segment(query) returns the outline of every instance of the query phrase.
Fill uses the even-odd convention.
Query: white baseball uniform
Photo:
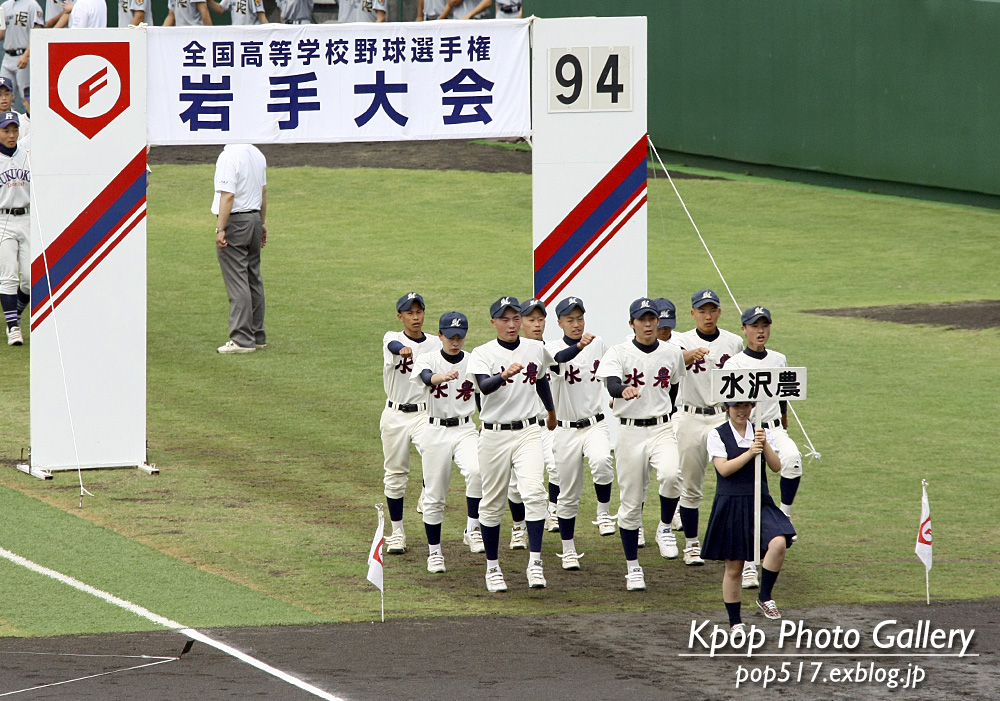
[[[689,366],[680,393],[681,412],[678,417],[676,429],[683,487],[680,502],[680,507],[697,509],[701,501],[703,484],[708,460],[707,443],[708,433],[726,419],[724,405],[715,403],[711,393],[711,370],[723,367],[729,359],[742,351],[742,341],[738,335],[717,328],[717,335],[711,339],[704,338],[696,328],[685,332],[671,335],[677,337],[676,343],[683,349],[708,348],[709,352],[702,360],[694,362]]]
[[[560,492],[556,511],[558,518],[569,519],[578,516],[583,484],[583,459],[587,458],[595,484],[609,484],[614,478],[607,420],[597,418],[602,415],[605,398],[604,386],[597,374],[600,361],[607,349],[601,337],[596,337],[569,362],[558,364],[552,374],[552,390],[558,424],[553,432],[553,446],[560,482]],[[571,345],[564,339],[545,344],[549,354],[554,357]]]
[[[802,462],[801,453],[782,425],[779,399],[756,402],[756,422],[765,429],[768,442],[778,455],[781,461],[781,476],[788,479],[800,477],[802,473]],[[726,362],[726,368],[748,369],[768,367],[788,367],[786,358],[782,353],[766,349],[760,353],[745,348],[741,353],[735,355]]]
[[[204,22],[198,6],[199,4],[205,6],[205,0],[171,0],[176,26],[203,26]]]
[[[18,68],[18,62],[30,45],[30,32],[33,27],[44,28],[44,18],[41,8],[35,0],[6,0],[0,7],[0,11],[4,15],[5,31],[3,42],[4,55],[0,70],[0,75],[11,80],[16,94],[20,89],[20,96],[24,98],[24,90],[30,86],[30,65],[23,68]]]
[[[496,0],[495,6],[497,19],[516,19],[521,16],[522,6],[522,0]]]
[[[377,22],[377,11],[387,12],[386,0],[341,0],[339,5],[338,20],[341,23],[358,22]]]
[[[19,287],[23,293],[30,294],[30,268],[31,262],[29,246],[30,217],[27,211],[30,200],[30,165],[27,152],[19,146],[12,156],[0,155],[0,294],[16,295]],[[11,214],[12,210],[26,210],[20,214]]]
[[[428,388],[421,383],[416,385],[410,381],[415,361],[423,354],[439,351],[443,346],[437,336],[425,335],[422,341],[411,339],[402,331],[390,331],[385,334],[382,344],[383,356],[383,380],[387,401],[380,420],[380,430],[383,447],[385,476],[384,477],[386,498],[399,499],[404,497],[409,472],[410,450],[411,442],[420,451],[422,436],[428,424],[427,406]],[[387,347],[393,340],[413,350],[413,357],[407,358],[393,354]]]
[[[618,520],[620,528],[635,530],[641,526],[641,510],[645,495],[647,468],[655,469],[662,496],[674,498],[680,495],[678,450],[670,414],[675,410],[670,394],[671,387],[680,384],[685,374],[683,355],[676,345],[656,341],[654,350],[648,353],[638,347],[633,340],[611,347],[602,358],[596,373],[599,378],[619,377],[625,387],[639,389],[640,397],[629,400],[615,398],[613,411],[621,423],[616,444],[616,463],[620,493]]]
[[[231,16],[231,22],[233,26],[249,26],[261,24],[257,13],[265,12],[264,5],[262,0],[220,0],[219,4],[225,10],[229,11]]]
[[[151,0],[117,0],[118,16],[118,27],[123,28],[128,26],[132,23],[135,12],[140,11],[144,12],[145,16],[143,21],[147,24],[152,24],[152,4]]]
[[[447,4],[447,0],[424,0],[423,7],[423,17],[424,21],[430,21],[437,20]]]
[[[485,526],[499,526],[505,505],[505,500],[512,470],[516,476],[518,489],[523,500],[528,521],[544,520],[546,514],[547,494],[544,486],[541,430],[537,424],[537,379],[545,376],[546,368],[554,363],[540,341],[520,337],[517,346],[512,350],[504,347],[495,339],[473,350],[467,372],[471,375],[497,375],[516,362],[523,366],[522,371],[504,382],[492,393],[482,395],[480,415],[482,426],[478,447],[479,463],[483,489],[483,498],[480,504],[480,522]]]
[[[450,484],[452,460],[456,464],[466,481],[466,497],[482,498],[482,489],[478,460],[478,432],[471,415],[475,410],[475,385],[467,373],[470,355],[461,350],[458,355],[462,358],[456,363],[446,358],[443,351],[421,354],[414,363],[411,382],[418,383],[429,390],[428,407],[428,425],[421,438],[421,454],[424,488],[423,521],[428,524],[442,524],[447,492]],[[445,374],[454,370],[458,372],[458,378],[428,388],[420,376],[425,369],[434,374]]]

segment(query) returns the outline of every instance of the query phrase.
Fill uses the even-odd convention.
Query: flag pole
[[[763,452],[754,457],[755,470],[754,475],[754,559],[755,569],[761,567],[761,513],[762,505],[761,492],[762,470],[762,462]],[[758,403],[754,403],[754,407],[751,418],[751,422],[755,432],[756,428],[755,419],[759,418]]]
[[[925,577],[926,605],[929,605],[929,568],[925,567]],[[922,478],[923,497],[926,501],[926,489],[928,484],[926,480]]]
[[[379,587],[380,592],[381,610],[381,621],[383,624],[385,620],[384,597],[384,582],[383,586]],[[376,505],[378,512],[380,526],[384,527],[384,519],[383,504],[380,503]]]

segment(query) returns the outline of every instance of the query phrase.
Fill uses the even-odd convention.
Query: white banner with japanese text
[[[152,144],[282,143],[526,137],[530,132],[529,20],[507,21],[446,21],[413,23],[290,25],[275,24],[234,27],[148,27],[148,102],[147,141]]]

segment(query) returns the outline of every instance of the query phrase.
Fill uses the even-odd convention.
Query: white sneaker
[[[597,520],[592,522],[593,524],[598,526],[599,534],[602,536],[609,536],[614,535],[616,528],[616,520],[608,513],[597,513]]]
[[[256,347],[243,347],[230,340],[224,345],[218,348],[217,352],[221,354],[234,354],[251,353],[256,351]]]
[[[405,532],[395,532],[385,538],[386,552],[392,554],[401,554],[406,552],[406,539]]]
[[[639,565],[630,569],[626,576],[626,587],[628,591],[646,591],[646,586],[643,571]]]
[[[546,588],[546,581],[544,577],[542,560],[532,560],[526,571],[529,588]]]
[[[443,554],[439,553],[431,553],[427,559],[427,571],[430,573],[445,573],[446,569]]]
[[[557,557],[561,558],[562,562],[562,568],[565,570],[580,570],[580,558],[584,556],[585,553],[578,553],[574,550],[569,550],[562,553],[557,553]]]
[[[471,531],[466,530],[463,537],[463,542],[470,547],[470,553],[481,553],[485,552],[485,549],[480,528],[476,528]]]
[[[701,566],[705,564],[705,562],[701,557],[701,549],[698,541],[688,541],[694,543],[684,548],[684,564],[690,566]]]
[[[23,345],[23,338],[21,330],[19,326],[15,326],[6,328],[7,342],[9,346]]]
[[[656,536],[656,540],[661,556],[667,559],[677,559],[679,552],[676,542],[676,538],[670,526],[658,530]]]
[[[742,589],[754,589],[759,587],[759,581],[756,567],[753,562],[746,562],[742,574]]]
[[[424,490],[422,487],[420,494],[416,503],[416,511],[418,514],[422,514],[424,510]]]
[[[747,628],[745,624],[741,622],[731,626],[730,638],[737,633],[741,633],[745,636],[747,633]]]
[[[490,593],[507,592],[507,586],[502,573],[499,567],[494,567],[487,570],[485,577],[487,589]]]
[[[548,509],[545,521],[545,529],[549,532],[559,532],[559,522],[555,512],[556,508],[556,504],[548,501]]]
[[[644,529],[641,524],[638,530],[638,542],[637,547],[644,548],[646,544],[645,539],[644,533]]]
[[[512,550],[527,550],[529,541],[526,526],[520,527],[516,526],[512,528],[509,549]]]

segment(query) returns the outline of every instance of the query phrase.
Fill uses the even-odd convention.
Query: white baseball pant
[[[10,79],[13,85],[15,94],[19,93],[23,101],[24,98],[24,90],[30,86],[30,64],[24,68],[19,68],[18,63],[22,56],[12,56],[4,54],[2,62],[0,65],[0,76],[6,77]]]
[[[466,482],[466,497],[482,498],[482,487],[479,470],[478,455],[478,433],[472,421],[464,425],[455,427],[428,425],[421,439],[422,450],[421,455],[424,489],[423,523],[434,525],[443,523],[445,503],[452,472],[451,465],[454,460]]]
[[[779,426],[766,430],[767,441],[777,454],[781,462],[780,476],[787,479],[801,477],[802,471],[802,459],[801,454],[795,443],[788,434],[786,429]]]
[[[642,507],[648,482],[647,467],[656,471],[658,481],[666,496],[676,497],[680,494],[678,448],[673,427],[669,422],[655,426],[643,427],[621,425],[617,437],[615,457],[620,493],[620,504],[618,512],[618,527],[633,530],[638,529],[642,524]]]
[[[499,526],[504,512],[512,471],[516,478],[519,492],[525,506],[526,519],[533,521],[544,520],[547,512],[547,494],[544,484],[543,454],[540,431],[537,425],[530,425],[518,431],[487,430],[483,428],[479,435],[478,454],[483,496],[480,506],[480,523],[485,526]]]
[[[19,287],[26,294],[30,294],[30,268],[31,264],[29,246],[29,215],[20,215],[0,214],[0,223],[3,227],[0,231],[0,294],[14,295]]]
[[[556,511],[557,517],[565,519],[575,518],[579,512],[579,505],[583,489],[584,461],[585,456],[589,463],[595,484],[609,484],[614,480],[608,425],[603,421],[581,429],[558,426],[553,432],[553,450],[559,475],[560,491]]]
[[[411,442],[420,452],[422,437],[428,425],[428,416],[426,410],[408,413],[387,407],[381,413],[380,428],[384,457],[384,493],[387,498],[399,499],[404,497],[409,474],[410,450]]]
[[[539,423],[545,469],[547,474],[549,483],[560,487],[560,478],[554,455],[553,444],[553,431],[549,431],[545,426],[547,415],[542,415],[539,419]],[[511,502],[519,504],[523,502],[518,488],[516,475],[512,472],[508,490],[508,498]]]
[[[710,431],[726,422],[726,414],[704,415],[684,412],[682,410],[675,416],[676,426],[676,441],[680,459],[680,467],[682,486],[679,503],[681,507],[695,509],[699,507],[703,494],[702,490],[708,461],[707,439]]]

